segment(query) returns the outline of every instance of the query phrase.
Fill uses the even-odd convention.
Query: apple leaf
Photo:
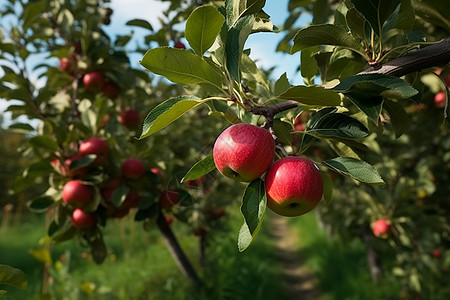
[[[142,221],[149,218],[155,218],[158,214],[160,210],[160,206],[156,203],[154,203],[148,207],[145,208],[141,208],[136,212],[134,220],[137,221]]]
[[[33,248],[28,250],[29,254],[30,254],[35,258],[41,262],[49,264],[53,263],[52,262],[51,254],[47,248],[42,247],[40,248]]]
[[[111,201],[115,207],[120,207],[124,201],[130,189],[126,184],[122,184],[115,189],[114,190],[111,196]]]
[[[314,136],[320,136],[332,138],[351,139],[359,139],[367,137],[369,133],[368,129],[358,120],[350,116],[340,113],[331,113],[325,115],[321,118],[312,126],[308,127],[307,132]]]
[[[383,97],[391,99],[406,99],[412,97],[419,92],[405,81],[399,78],[393,76],[382,74],[364,74],[362,75],[357,75],[346,78],[339,84],[332,89],[336,91],[344,94],[362,111],[372,120],[376,122],[381,111],[383,102]]]
[[[326,89],[322,87],[316,86],[294,86],[289,88],[281,94],[275,98],[286,100],[291,100],[299,102],[303,104],[309,105],[322,106],[336,106],[340,104],[341,100],[340,95],[332,90]]]
[[[279,95],[283,93],[291,87],[291,86],[287,77],[286,73],[287,72],[283,73],[275,83],[274,88],[274,93],[275,95]]]
[[[195,54],[185,49],[181,49],[166,47],[161,47],[148,50],[140,62],[142,66],[143,66],[153,73],[161,75],[176,83],[192,85],[192,84],[207,83],[215,87],[220,90],[222,90],[222,74],[219,72],[202,57]]]
[[[385,184],[383,180],[376,169],[372,166],[366,162],[355,158],[347,157],[338,157],[333,159],[324,161],[325,164],[340,173],[351,177],[359,181],[370,184],[375,185],[381,185]]]
[[[264,181],[260,179],[256,179],[248,185],[244,193],[243,200],[241,207],[241,212],[244,218],[244,223],[239,231],[238,242],[238,248],[240,252],[244,251],[251,243],[254,239],[260,228],[265,214],[267,199],[265,190]]]
[[[351,0],[357,10],[365,17],[370,24],[374,31],[379,35],[381,30],[384,23],[393,12],[400,3],[400,0]]]
[[[85,167],[91,164],[97,157],[98,156],[94,154],[91,154],[84,156],[77,160],[72,161],[70,164],[69,168],[71,171]]]
[[[386,99],[384,102],[383,108],[386,110],[390,117],[390,121],[392,126],[395,133],[396,139],[406,132],[410,128],[411,124],[411,120],[409,116],[405,110],[402,105],[397,102],[391,101]]]
[[[33,147],[46,149],[51,151],[55,151],[58,149],[58,145],[56,141],[50,137],[48,136],[36,136],[29,139],[29,142]]]
[[[225,19],[221,13],[215,8],[213,6],[205,5],[197,8],[191,13],[186,22],[185,35],[187,40],[196,53],[201,56],[212,46],[223,25]]]
[[[36,213],[42,213],[47,211],[55,202],[53,198],[49,196],[40,196],[29,201],[27,204],[28,209]]]
[[[188,180],[193,180],[197,179],[210,172],[216,168],[214,162],[212,153],[204,158],[193,165],[192,167],[181,180],[182,183]]]
[[[333,182],[330,177],[328,173],[328,172],[321,171],[323,180],[323,198],[326,203],[328,203],[330,202],[332,198],[333,186]]]
[[[355,39],[353,35],[342,28],[338,26],[330,24],[321,24],[319,25],[312,25],[304,28],[298,31],[294,38],[294,43],[290,52],[292,54],[309,47],[324,45],[329,45],[340,46],[355,51],[365,57],[364,49],[360,42]]]
[[[131,19],[133,20],[130,20],[124,25],[133,26],[139,27],[153,31],[153,28],[149,22],[145,20],[141,19]]]
[[[180,117],[186,112],[203,103],[206,102],[195,96],[188,95],[186,96],[180,96],[169,99],[156,106],[147,116],[144,121],[141,135],[139,139],[145,138],[161,130]]]
[[[28,283],[27,277],[25,273],[21,270],[7,265],[1,264],[0,265],[0,284],[7,284],[23,290],[27,289]]]
[[[227,23],[228,27],[234,26],[237,21],[241,18],[245,16],[260,12],[265,4],[266,0],[234,0],[232,1],[226,1],[225,6],[227,19]]]
[[[71,222],[66,222],[62,225],[58,225],[54,220],[50,225],[47,231],[48,236],[51,238],[52,242],[57,243],[63,242],[71,239],[75,236],[77,232],[76,228],[72,226]]]

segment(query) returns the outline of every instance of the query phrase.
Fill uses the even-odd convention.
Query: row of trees
[[[108,24],[112,11],[104,1],[35,1],[26,3],[10,0],[0,11],[0,16],[16,18],[17,22],[1,35],[0,62],[4,72],[0,86],[0,97],[21,102],[8,107],[14,118],[24,115],[40,121],[37,130],[25,123],[14,123],[8,130],[26,132],[26,144],[23,153],[31,162],[15,181],[15,193],[22,193],[29,187],[38,192],[28,205],[31,210],[51,214],[54,218],[47,232],[53,243],[79,236],[90,247],[95,261],[100,264],[107,254],[101,231],[110,218],[119,218],[131,212],[147,228],[156,223],[182,269],[196,285],[201,283],[176,241],[164,215],[171,214],[188,225],[202,239],[219,224],[225,207],[237,198],[236,183],[215,173],[217,155],[210,154],[215,139],[226,126],[243,122],[261,126],[270,131],[275,140],[276,159],[292,156],[307,156],[320,168],[323,180],[323,200],[316,211],[322,224],[332,233],[363,240],[367,244],[369,262],[374,280],[381,280],[381,272],[394,274],[402,281],[403,297],[443,298],[450,292],[445,286],[450,260],[448,215],[448,114],[446,78],[449,72],[449,40],[441,40],[448,36],[450,11],[439,1],[393,0],[347,1],[289,1],[289,18],[279,27],[275,26],[264,9],[265,1],[171,1],[158,32],[146,20],[132,19],[126,24],[149,30],[133,51],[142,54],[141,66],[177,84],[172,84],[139,68],[133,69],[128,57],[131,35],[119,36],[113,40],[101,29]],[[302,57],[299,69],[306,85],[292,86],[285,74],[273,81],[268,71],[258,68],[244,42],[251,33],[281,31],[282,36],[276,50]],[[238,235],[238,248],[242,252],[251,244],[263,222],[268,199],[266,195],[267,184],[264,177],[250,181],[243,194],[241,210],[245,221]],[[312,14],[312,25],[295,29],[296,20],[304,14]],[[43,54],[48,58],[31,68],[33,57]],[[38,87],[32,80],[37,77],[46,82]],[[185,22],[185,32],[174,30]]]

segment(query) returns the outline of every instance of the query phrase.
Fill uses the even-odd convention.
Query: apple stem
[[[202,286],[202,284],[196,272],[181,247],[174,234],[172,230],[161,211],[160,211],[158,215],[156,223],[158,227],[161,232],[165,243],[175,262],[182,273],[190,280],[192,284],[198,288]]]

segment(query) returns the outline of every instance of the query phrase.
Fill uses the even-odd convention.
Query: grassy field
[[[188,299],[238,299],[287,299],[286,293],[283,289],[282,266],[277,260],[275,242],[269,231],[271,213],[267,215],[263,227],[254,243],[243,253],[238,253],[236,243],[237,233],[242,222],[238,208],[234,208],[234,213],[228,215],[224,224],[225,231],[209,235],[205,261],[202,266],[198,260],[198,238],[191,234],[185,226],[175,221],[172,226],[182,246],[202,279],[204,284],[202,289],[193,289],[177,268],[156,228],[147,232],[143,230],[140,223],[136,223],[130,218],[109,223],[105,232],[105,239],[109,249],[108,259],[101,265],[96,265],[86,253],[87,249],[81,247],[76,239],[53,246],[51,251],[53,262],[51,269],[52,280],[48,290],[54,299],[70,300],[75,299]],[[320,299],[330,300],[353,299],[398,299],[398,287],[390,282],[375,286],[370,279],[364,247],[360,241],[344,241],[338,238],[328,241],[324,232],[317,227],[313,213],[299,218],[289,219],[289,223],[297,239],[296,249],[305,260],[308,268],[314,271],[318,284]],[[39,247],[38,242],[44,235],[44,224],[42,216],[28,215],[26,222],[1,234],[0,241],[0,263],[10,265],[21,269],[28,275],[29,285],[28,290],[22,291],[11,287],[1,286],[9,292],[1,299],[38,299],[42,281],[43,265],[28,253],[29,249]],[[65,261],[59,260],[64,253]]]

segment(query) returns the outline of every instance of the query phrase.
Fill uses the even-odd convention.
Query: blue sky
[[[251,48],[251,57],[256,60],[258,65],[266,68],[275,67],[271,78],[275,80],[286,71],[291,84],[302,84],[302,79],[300,75],[296,70],[300,61],[300,57],[299,53],[292,55],[284,54],[275,52],[278,42],[283,36],[282,34],[266,33],[258,33],[250,36],[245,45],[245,48]],[[112,0],[110,5],[114,12],[111,19],[111,25],[105,27],[105,31],[114,39],[116,35],[127,34],[133,29],[138,40],[139,36],[148,32],[140,28],[126,26],[125,23],[131,19],[144,19],[150,22],[155,30],[160,27],[158,17],[162,15],[162,10],[168,6],[167,3],[154,0]],[[275,25],[282,26],[284,21],[288,15],[288,0],[267,0],[264,10],[271,16],[271,20]],[[133,56],[131,58],[133,66],[139,67],[139,61],[141,57]],[[7,104],[4,100],[0,99],[0,114],[5,111]],[[6,123],[9,123],[10,117],[10,113],[4,114]],[[5,0],[0,0],[2,7]],[[37,62],[29,62],[33,64]]]

